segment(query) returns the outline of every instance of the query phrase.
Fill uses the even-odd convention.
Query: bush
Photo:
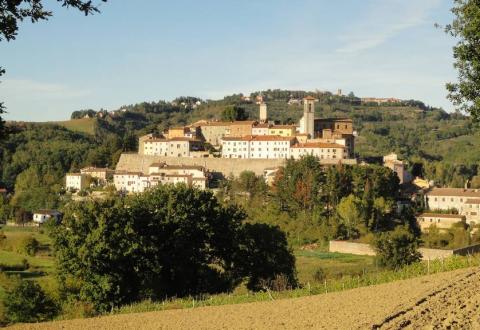
[[[21,250],[20,252],[24,253],[30,256],[33,256],[38,252],[40,244],[37,239],[31,236],[30,236],[28,237],[27,237],[22,240],[20,248]]]
[[[326,274],[323,268],[318,268],[315,272],[313,276],[314,280],[318,282],[323,282],[326,278]]]
[[[380,264],[381,265],[391,269],[397,269],[415,262],[419,261],[421,256],[417,249],[419,243],[418,238],[405,227],[397,226],[393,231],[382,233],[380,233],[374,242],[374,247],[377,253],[377,258]]]
[[[45,321],[53,318],[57,312],[57,307],[53,300],[47,296],[40,286],[35,282],[28,280],[23,280],[11,290],[7,292],[4,304],[5,308],[5,317],[7,321],[11,323],[22,322],[34,322]]]

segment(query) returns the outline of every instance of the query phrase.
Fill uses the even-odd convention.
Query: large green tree
[[[244,278],[248,278],[254,290],[260,278],[268,281],[282,273],[295,285],[294,257],[289,249],[284,235],[274,227],[266,226],[259,228],[243,224],[245,213],[236,207],[221,205],[211,192],[188,188],[184,186],[167,186],[158,187],[143,194],[99,202],[72,203],[67,207],[62,223],[53,232],[60,282],[66,296],[91,303],[99,311],[105,311],[122,304],[144,299],[163,299],[170,296],[181,296],[230,291]],[[264,265],[257,269],[258,264]]]
[[[458,81],[455,83],[448,83],[446,88],[449,92],[448,98],[461,109],[469,112],[474,120],[478,122],[480,119],[480,0],[454,0],[454,5],[451,10],[455,17],[452,23],[446,26],[445,31],[450,34],[458,40],[457,44],[453,47],[453,55],[455,59],[454,66],[458,71]]]

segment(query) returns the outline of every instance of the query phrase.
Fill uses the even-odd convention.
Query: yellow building
[[[168,137],[169,139],[176,138],[184,138],[189,131],[190,130],[186,127],[173,127],[168,130]]]
[[[274,125],[268,128],[268,135],[272,135],[286,137],[291,137],[296,135],[296,126],[294,125]]]

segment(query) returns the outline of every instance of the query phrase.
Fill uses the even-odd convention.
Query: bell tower
[[[260,122],[265,123],[268,121],[267,109],[267,105],[265,102],[261,102],[259,106],[259,118]]]
[[[315,103],[316,99],[312,96],[308,96],[304,98],[304,104],[303,125],[303,132],[301,133],[305,133],[309,135],[309,138],[313,139],[315,137],[314,135],[314,131],[315,109]]]

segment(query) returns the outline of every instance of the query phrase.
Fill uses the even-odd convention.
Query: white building
[[[315,142],[309,143],[297,144],[291,147],[291,156],[295,159],[299,159],[302,157],[309,155],[315,156],[321,159],[347,159],[348,153],[345,146],[343,145],[331,143],[322,143]]]
[[[208,185],[208,174],[204,168],[200,166],[170,166],[163,163],[154,163],[149,168],[149,174],[144,174],[140,172],[116,172],[114,175],[114,184],[117,190],[134,193],[140,193],[159,184],[177,184],[182,183],[188,186],[195,187],[202,189],[206,189]]]
[[[222,158],[236,158],[259,159],[273,159],[290,158],[290,148],[293,144],[295,140],[295,137],[265,136],[246,136],[242,137],[224,137],[222,140]]]
[[[252,135],[256,136],[260,136],[269,135],[269,129],[271,126],[270,124],[266,123],[258,123],[252,127]]]
[[[143,147],[143,152],[140,154],[155,156],[180,157],[190,157],[192,151],[197,151],[201,150],[201,141],[195,139],[184,137],[177,137],[170,139],[158,138],[154,138],[143,140],[139,145]]]
[[[38,210],[33,213],[33,221],[38,224],[42,224],[44,223],[48,220],[52,218],[54,218],[58,221],[61,219],[62,213],[56,210]]]
[[[74,191],[78,191],[83,189],[87,187],[88,186],[88,182],[87,181],[88,175],[79,173],[68,173],[66,176],[66,190]]]
[[[456,209],[460,215],[464,215],[468,224],[472,222],[480,224],[480,189],[448,188],[433,188],[425,194],[425,205],[431,210],[449,210]]]
[[[105,183],[110,179],[114,172],[113,170],[106,168],[87,167],[80,170],[80,173],[85,175],[89,175],[90,177],[98,179],[100,183]]]
[[[452,214],[424,213],[417,216],[417,221],[420,227],[421,231],[426,232],[433,226],[441,230],[445,230],[450,228],[454,225],[460,222],[465,224],[465,216],[462,215]]]

